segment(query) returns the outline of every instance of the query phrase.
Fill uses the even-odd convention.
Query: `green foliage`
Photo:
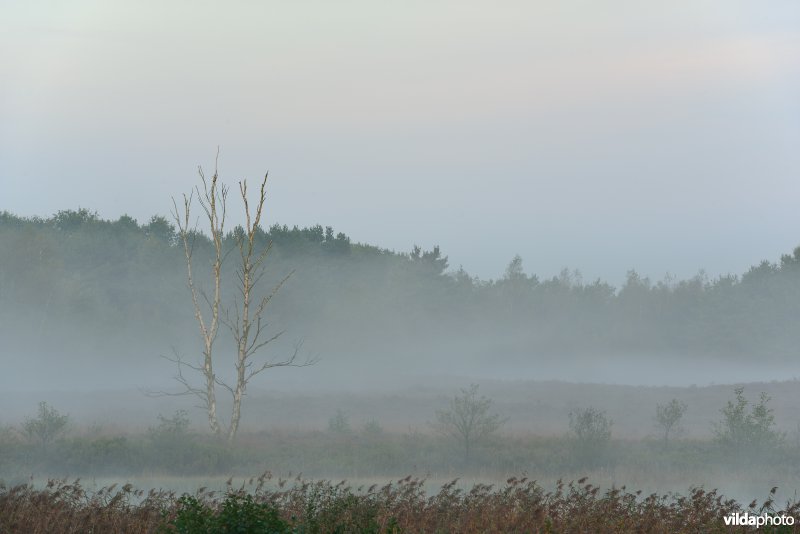
[[[375,330],[397,332],[398,338],[372,341],[359,337],[359,349],[367,354],[409,338],[408,333],[431,344],[457,337],[467,344],[482,342],[487,331],[502,333],[508,341],[507,354],[577,354],[594,351],[634,354],[649,353],[715,354],[734,359],[753,355],[791,358],[800,342],[800,331],[793,322],[800,314],[800,248],[774,262],[764,261],[739,276],[722,276],[712,280],[702,273],[689,279],[652,281],[632,270],[619,288],[598,280],[587,283],[570,270],[546,280],[524,273],[521,257],[514,257],[499,280],[477,280],[462,270],[448,272],[447,256],[439,249],[396,252],[352,242],[349,237],[321,224],[304,228],[276,224],[257,233],[258,247],[273,241],[272,269],[264,281],[268,288],[294,267],[302,284],[289,284],[276,298],[271,320],[278,325],[303,324],[308,330],[346,333]],[[66,346],[75,347],[78,354],[101,354],[114,345],[113,358],[133,358],[132,351],[158,353],[180,341],[171,334],[195,328],[191,311],[186,311],[185,267],[182,249],[175,243],[174,229],[164,217],[154,216],[141,224],[126,215],[115,221],[104,220],[88,209],[64,210],[49,218],[22,218],[4,211],[0,216],[0,250],[14,250],[14,254],[0,255],[0,335],[12,346],[24,346],[25,340],[36,339],[41,353],[56,353]],[[197,261],[208,261],[211,248],[207,235],[192,234]],[[353,351],[352,336],[342,335],[323,341],[335,345],[330,352]],[[234,245],[234,232],[224,235],[226,249]],[[435,313],[441,321],[427,321],[428,313]],[[210,282],[198,272],[198,285]],[[143,340],[140,332],[153,333]]]
[[[381,424],[375,419],[369,419],[364,425],[363,430],[363,434],[368,437],[373,438],[379,438],[384,434],[384,430]]]
[[[300,479],[276,491],[258,487],[251,493],[228,492],[222,501],[207,493],[179,497],[164,491],[151,491],[146,497],[128,483],[121,488],[105,487],[96,492],[87,491],[77,482],[50,480],[44,490],[29,483],[8,488],[0,485],[0,532],[47,532],[53,534],[81,532],[158,532],[162,534],[279,534],[414,533],[575,532],[622,533],[636,532],[671,533],[728,532],[721,518],[737,513],[800,516],[800,502],[795,498],[778,505],[774,487],[762,502],[755,500],[748,505],[725,497],[716,490],[694,488],[687,494],[648,494],[623,488],[602,489],[583,478],[566,483],[559,480],[551,491],[526,477],[512,476],[499,486],[477,483],[469,489],[459,488],[455,479],[437,490],[427,488],[423,480],[410,477],[364,492],[327,481],[311,483]],[[792,527],[756,528],[735,529],[739,532],[792,532]]]
[[[577,462],[586,467],[594,467],[607,461],[607,450],[611,437],[612,420],[608,418],[605,412],[590,407],[583,409],[579,409],[569,413],[569,426],[573,441],[573,453]]]
[[[439,276],[443,274],[447,268],[448,264],[448,258],[441,255],[439,246],[435,246],[432,251],[423,251],[419,246],[415,245],[409,255],[413,265],[418,268],[420,273],[424,276]]]
[[[164,437],[175,437],[182,438],[188,433],[189,421],[187,410],[177,410],[172,417],[167,418],[161,414],[157,416],[159,423],[157,427],[149,429],[152,436],[159,438]]]
[[[175,466],[183,463],[186,457],[184,446],[185,448],[190,441],[188,428],[189,424],[188,413],[184,410],[177,410],[172,417],[168,418],[160,414],[158,416],[159,424],[155,427],[151,427],[148,432],[149,436],[154,448],[161,451],[165,458],[169,462],[176,462]]]
[[[383,532],[398,532],[381,528],[378,519],[381,508],[380,497],[373,486],[367,494],[356,492],[343,481],[337,484],[333,484],[327,481],[318,481],[313,483],[305,482],[296,485],[290,492],[295,494],[292,499],[295,512],[292,517],[293,532],[300,534],[333,533],[343,533],[355,532],[367,534],[377,534]],[[385,523],[392,524],[391,518]],[[382,491],[387,489],[390,485],[385,487]]]
[[[280,534],[290,532],[287,522],[282,520],[276,507],[269,502],[256,502],[252,494],[245,494],[238,492],[232,492],[227,494],[219,509],[215,510],[208,504],[193,496],[185,495],[179,499],[173,515],[162,528],[162,532],[182,534]]]
[[[188,495],[183,495],[178,499],[173,517],[168,519],[167,523],[161,527],[161,532],[166,533],[173,532],[179,534],[210,533],[212,525],[215,520],[215,515],[213,510],[207,505],[194,496]],[[168,518],[168,511],[163,514]]]
[[[80,208],[77,210],[60,210],[51,220],[53,226],[57,229],[64,232],[72,232],[80,230],[82,228],[96,224],[99,220],[97,212],[91,212],[85,208]]]
[[[434,426],[438,431],[459,441],[464,449],[464,461],[469,463],[472,450],[476,444],[496,433],[507,420],[496,413],[490,413],[493,404],[492,400],[484,396],[478,396],[478,385],[473,383],[470,387],[461,389],[461,394],[454,397],[450,402],[448,410],[437,410]]]
[[[69,440],[62,444],[55,459],[55,469],[63,469],[67,471],[98,474],[116,474],[123,465],[129,470],[134,470],[141,466],[147,459],[144,454],[143,448],[136,442],[131,442],[126,436],[96,436],[98,437],[78,438]]]
[[[491,447],[474,448],[469,464],[465,464],[461,443],[430,433],[414,431],[396,432],[385,430],[380,434],[368,434],[360,429],[346,436],[315,430],[279,430],[243,434],[240,442],[233,445],[203,434],[187,433],[181,440],[155,441],[150,433],[119,435],[80,434],[57,440],[45,454],[33,455],[20,434],[0,435],[0,478],[25,480],[31,472],[63,476],[68,475],[129,477],[157,473],[172,477],[184,475],[214,477],[245,473],[249,470],[275,468],[282,472],[311,473],[316,477],[388,478],[404,472],[429,472],[436,476],[456,472],[466,475],[491,476],[502,473],[528,471],[543,477],[576,476],[588,474],[596,468],[614,467],[620,473],[660,477],[668,473],[693,473],[695,481],[730,467],[730,456],[722,455],[717,442],[690,438],[674,441],[666,448],[657,440],[612,439],[604,445],[579,442],[574,433],[558,436],[508,435],[492,440]],[[800,448],[778,447],[772,454],[749,457],[736,472],[747,478],[750,469],[757,469],[758,476],[778,481],[800,463]]]
[[[672,399],[667,405],[657,405],[655,420],[657,425],[663,432],[663,438],[665,443],[669,440],[670,434],[673,434],[680,430],[680,422],[687,409],[687,404],[676,399]]]
[[[251,494],[242,495],[237,493],[228,495],[223,504],[222,508],[217,517],[220,527],[218,532],[222,533],[261,534],[276,534],[288,532],[288,524],[279,517],[279,513],[274,505],[264,502],[256,503]]]
[[[23,446],[18,433],[10,426],[0,425],[0,472],[4,473],[4,478],[13,473],[11,467],[19,469],[21,463],[20,452]]]
[[[731,452],[738,454],[754,454],[768,452],[777,448],[783,441],[785,436],[775,428],[773,410],[767,406],[770,398],[764,391],[760,395],[759,402],[751,407],[743,392],[744,388],[740,386],[734,389],[735,399],[730,401],[721,410],[723,418],[713,426],[716,439],[721,446]]]
[[[579,442],[601,444],[609,441],[611,436],[611,428],[614,422],[609,419],[603,411],[591,407],[570,412],[569,417],[569,426],[572,433]]]
[[[159,424],[155,427],[151,427],[148,431],[150,446],[147,452],[151,464],[176,473],[191,473],[201,471],[215,472],[223,469],[230,459],[230,450],[222,443],[212,437],[207,440],[199,439],[189,428],[188,413],[184,410],[178,410],[170,417],[158,415]]]
[[[164,216],[153,216],[147,225],[141,227],[144,233],[149,239],[153,239],[161,241],[166,244],[172,244],[176,239],[176,229]]]
[[[38,416],[26,418],[22,425],[22,430],[27,439],[38,446],[42,452],[46,452],[50,444],[59,436],[63,434],[69,421],[69,416],[60,414],[56,409],[50,406],[45,402],[39,402]]]
[[[328,420],[328,431],[332,433],[342,435],[351,433],[352,429],[349,422],[349,417],[342,409],[338,409],[335,415]]]

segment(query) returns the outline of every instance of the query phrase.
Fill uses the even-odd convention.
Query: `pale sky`
[[[800,3],[794,1],[507,1],[311,2],[93,1],[0,1],[0,210],[46,217],[59,210],[86,207],[109,219],[126,213],[144,222],[153,214],[168,215],[172,198],[195,185],[197,164],[210,171],[218,145],[222,180],[257,179],[270,169],[269,223],[332,225],[355,240],[403,251],[439,244],[452,263],[484,278],[498,278],[514,254],[522,255],[526,271],[550,277],[566,266],[619,284],[629,268],[660,280],[667,271],[683,279],[703,268],[710,274],[739,273],[763,258],[774,260],[800,243]]]

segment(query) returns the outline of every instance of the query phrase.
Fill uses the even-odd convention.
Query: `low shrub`
[[[159,530],[164,533],[189,534],[224,534],[231,533],[266,534],[282,534],[290,531],[288,523],[280,518],[279,511],[271,502],[256,502],[253,495],[240,492],[228,493],[223,502],[217,507],[194,496],[188,495],[181,496],[174,505],[172,511],[165,513],[165,523],[161,524]]]

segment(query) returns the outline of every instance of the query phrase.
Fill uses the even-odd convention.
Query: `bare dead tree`
[[[230,423],[228,429],[228,439],[232,441],[235,437],[240,424],[242,400],[249,382],[253,377],[270,368],[291,366],[300,367],[315,364],[315,359],[298,360],[300,345],[296,345],[292,353],[286,359],[257,362],[254,357],[260,349],[279,338],[285,332],[281,331],[269,337],[264,337],[266,324],[264,314],[267,306],[273,297],[292,275],[293,271],[279,281],[272,291],[259,299],[255,297],[254,291],[265,273],[264,262],[271,249],[272,243],[268,243],[262,250],[258,251],[256,240],[266,201],[266,184],[270,173],[266,173],[260,185],[260,192],[253,210],[250,205],[246,180],[238,182],[245,213],[245,227],[235,235],[240,257],[239,265],[237,270],[238,296],[232,309],[227,309],[224,321],[233,336],[236,346],[236,358],[235,363],[236,383],[232,386],[221,381],[217,382],[231,393],[233,402]]]
[[[266,202],[267,173],[261,183],[260,194],[252,209],[248,197],[246,180],[238,183],[244,208],[245,226],[234,231],[240,262],[236,270],[238,294],[230,307],[222,305],[222,266],[230,250],[224,251],[224,229],[227,210],[227,187],[218,182],[217,165],[209,184],[201,168],[199,172],[202,183],[189,196],[183,195],[183,206],[181,210],[173,198],[173,215],[185,254],[188,285],[203,344],[201,361],[195,365],[187,361],[176,351],[167,359],[176,364],[178,370],[175,379],[184,387],[180,393],[158,393],[162,395],[193,395],[200,399],[202,408],[207,411],[211,432],[222,436],[223,428],[217,410],[217,387],[231,393],[232,400],[230,421],[224,433],[229,441],[234,441],[240,425],[242,401],[249,383],[253,377],[270,368],[291,366],[298,367],[312,365],[317,359],[298,360],[300,344],[295,345],[293,352],[285,359],[256,361],[255,357],[259,350],[281,337],[283,330],[267,337],[264,316],[268,303],[294,272],[289,273],[266,295],[259,298],[255,295],[257,287],[265,273],[265,260],[272,246],[271,241],[260,249],[257,238]],[[193,265],[194,240],[197,235],[196,226],[190,230],[190,222],[192,202],[195,192],[207,219],[214,250],[214,257],[211,263],[213,290],[211,296],[199,288],[194,278]],[[220,363],[214,356],[214,347],[221,322],[229,329],[236,347],[234,365],[236,379],[232,384],[218,377],[214,365]],[[193,380],[184,373],[188,371],[202,374],[202,386],[197,386]]]
[[[202,408],[206,410],[211,431],[217,435],[222,434],[217,414],[216,386],[217,380],[214,370],[213,351],[219,328],[221,305],[221,272],[224,259],[223,244],[228,188],[218,183],[218,169],[215,161],[215,170],[209,184],[201,167],[197,169],[202,182],[202,191],[198,185],[190,195],[183,195],[183,206],[181,210],[173,197],[173,215],[184,250],[187,267],[187,281],[191,296],[195,318],[198,324],[203,344],[202,355],[202,362],[198,365],[191,364],[182,359],[176,350],[168,359],[176,364],[178,369],[176,379],[186,389],[179,394],[189,394],[200,398]],[[194,193],[196,193],[207,219],[214,249],[214,258],[211,264],[213,283],[213,292],[210,296],[196,285],[193,270],[193,259],[194,243],[197,232],[196,224],[190,231],[190,215]],[[184,375],[184,367],[201,373],[203,377],[203,387],[197,387]],[[200,299],[206,304],[208,309],[205,313]]]

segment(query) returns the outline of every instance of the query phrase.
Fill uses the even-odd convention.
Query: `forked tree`
[[[687,404],[676,399],[672,399],[667,405],[657,405],[655,420],[657,424],[663,432],[663,440],[665,444],[668,443],[671,434],[681,430],[680,426],[680,422],[687,410]]]
[[[282,330],[267,337],[264,315],[270,300],[289,278],[292,272],[277,283],[269,293],[258,295],[258,286],[265,272],[265,260],[271,248],[271,242],[260,246],[257,238],[266,202],[267,172],[260,184],[260,193],[254,205],[250,203],[246,181],[239,181],[239,191],[243,205],[245,220],[245,227],[237,227],[232,235],[236,245],[226,251],[225,223],[227,214],[228,188],[219,182],[216,165],[214,175],[208,181],[201,167],[198,171],[203,186],[197,185],[191,194],[183,196],[182,209],[173,198],[173,215],[184,252],[187,268],[187,282],[203,346],[200,362],[189,363],[177,353],[167,358],[178,366],[176,379],[184,389],[177,395],[193,395],[201,401],[201,407],[206,411],[211,432],[217,435],[225,434],[229,441],[234,440],[239,428],[243,398],[250,380],[265,370],[276,367],[301,367],[316,363],[313,359],[298,360],[299,343],[285,359],[259,360],[255,357],[259,351],[282,335]],[[197,226],[190,226],[193,200],[196,195],[204,213],[214,250],[211,268],[213,290],[209,293],[200,287],[195,278],[193,263],[194,244],[198,234]],[[235,372],[235,382],[231,383],[220,378],[215,370],[219,362],[215,355],[215,346],[221,324],[228,328],[235,344],[233,367]],[[232,249],[238,249],[236,272],[237,295],[230,304],[225,306],[222,293],[223,265]],[[218,414],[217,399],[218,389],[229,392],[232,400],[230,418],[225,429]],[[186,374],[187,370],[202,377],[201,384]]]
[[[469,463],[474,446],[485,439],[496,433],[507,420],[498,414],[490,413],[493,404],[492,400],[484,396],[478,396],[478,384],[473,384],[466,388],[461,389],[461,394],[451,399],[447,410],[437,410],[434,426],[440,433],[460,441],[464,450],[464,463]]]

